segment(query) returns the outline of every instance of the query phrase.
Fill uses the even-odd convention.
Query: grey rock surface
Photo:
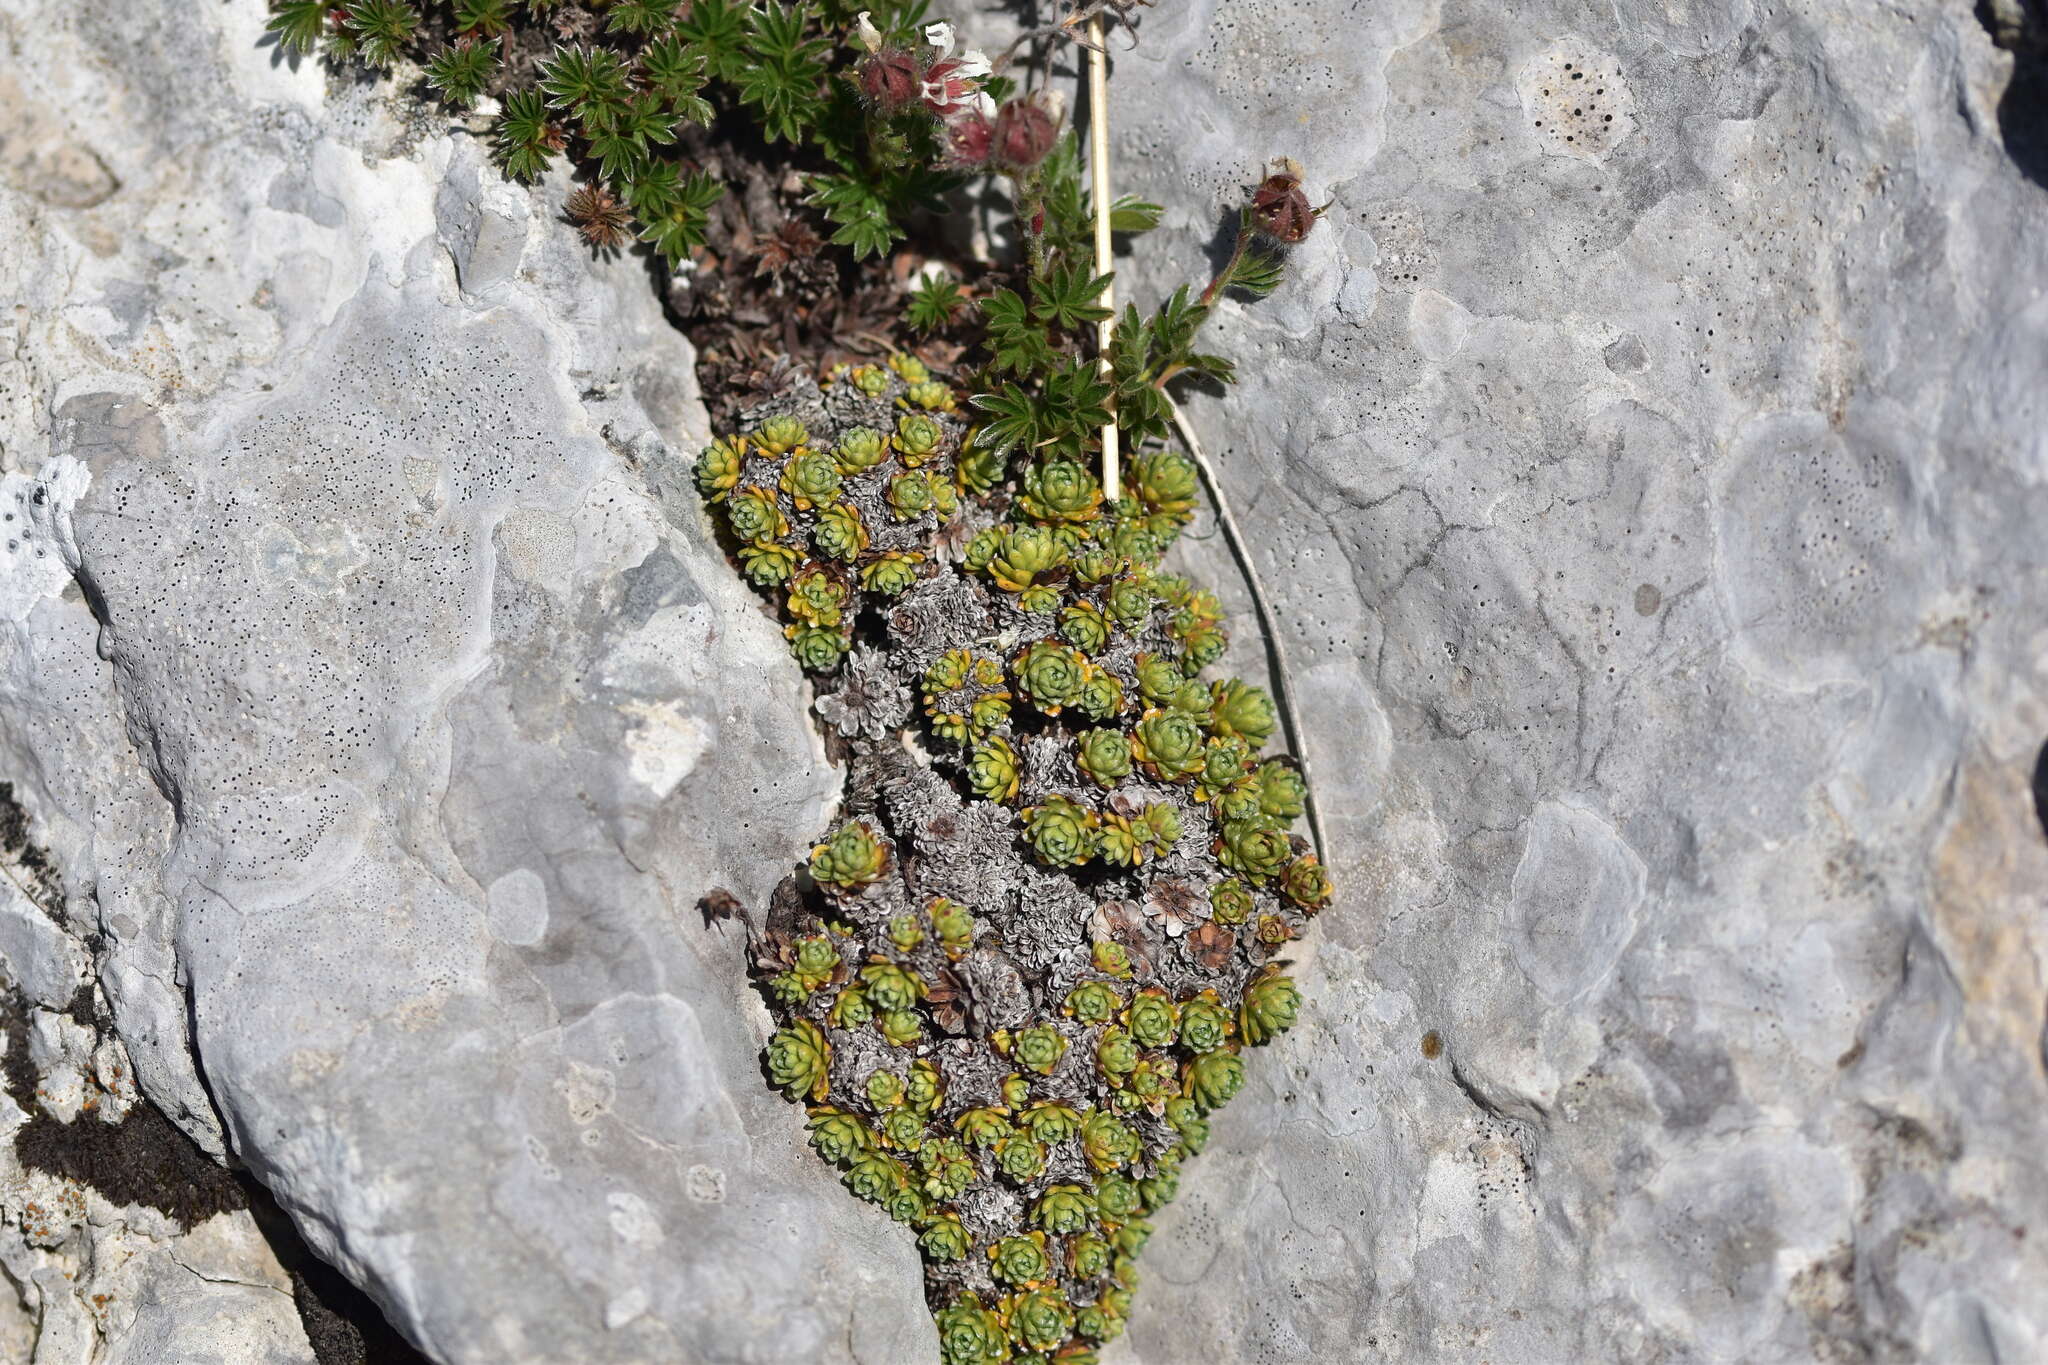
[[[2048,1352],[2044,1054],[2048,852],[2027,782],[2048,728],[2042,525],[2048,514],[2048,196],[1999,145],[2010,63],[1963,5],[1309,3],[1193,1],[1147,14],[1144,45],[1118,57],[1118,177],[1170,213],[1121,286],[1147,300],[1214,264],[1226,212],[1267,155],[1295,155],[1330,208],[1283,295],[1216,323],[1245,381],[1228,401],[1190,404],[1279,611],[1343,898],[1304,957],[1305,1022],[1264,1055],[1154,1237],[1124,1361],[2014,1361]],[[931,1352],[908,1238],[840,1193],[757,1073],[765,1019],[740,981],[737,944],[690,909],[712,883],[756,899],[823,824],[832,788],[779,640],[707,540],[681,456],[702,434],[689,363],[633,261],[591,263],[539,199],[497,184],[470,137],[262,47],[260,6],[10,0],[0,23],[0,578],[0,758],[67,876],[63,926],[0,906],[0,958],[45,1008],[94,976],[141,1088],[201,1142],[253,1167],[328,1254],[444,1360],[916,1360]],[[149,1245],[112,1332],[57,1282],[92,1242],[0,1238],[24,1307],[0,1309],[0,1339],[65,1361],[142,1360],[174,1338],[238,1363],[303,1350],[242,1223],[217,1218],[234,1274],[138,1216]],[[94,1042],[49,1023],[41,1060],[83,1086]],[[6,1217],[66,1197],[10,1182]]]
[[[16,1095],[72,1130],[97,1130],[103,1144],[135,1110],[139,1097],[121,1041],[55,1009],[33,989],[55,964],[73,960],[80,950],[40,905],[25,898],[13,882],[20,869],[11,865],[0,885],[0,915],[40,926],[31,938],[13,937],[0,976],[10,995],[0,1002],[0,1066],[11,1093],[0,1093],[0,1280],[10,1292],[0,1295],[0,1360],[32,1365],[155,1365],[172,1360],[200,1365],[316,1365],[285,1270],[249,1212],[239,1209],[181,1223],[155,1208],[118,1202],[87,1182],[26,1164],[16,1145],[32,1119]],[[19,1073],[34,1080],[32,1100],[13,1083]],[[77,991],[72,988],[55,1004],[69,1007]],[[179,1192],[159,1189],[156,1197],[176,1199]]]
[[[1225,214],[1272,156],[1295,156],[1327,213],[1274,300],[1224,312],[1216,339],[1245,380],[1227,401],[1191,404],[1279,616],[1334,850],[1341,905],[1323,917],[1306,1021],[1263,1059],[1154,1239],[1127,1360],[2016,1361],[2048,1353],[2048,1168],[2043,1168],[2048,851],[2028,781],[2047,734],[2048,196],[2000,147],[1999,103],[2011,68],[1965,5],[1849,7],[1711,0],[1681,5],[1193,3],[1148,14],[1143,44],[1116,61],[1119,184],[1169,205],[1168,233],[1124,273],[1142,299],[1209,270]]]
[[[593,261],[555,216],[562,185],[536,196],[504,186],[468,133],[413,114],[409,99],[280,61],[253,0],[198,9],[150,4],[13,4],[0,14],[0,101],[36,111],[36,158],[10,162],[0,197],[0,456],[6,464],[0,753],[70,891],[63,934],[0,914],[0,955],[38,999],[63,992],[84,943],[142,1090],[199,1142],[249,1167],[295,1217],[312,1248],[362,1283],[423,1348],[442,1361],[910,1360],[931,1352],[914,1248],[882,1214],[849,1200],[802,1144],[801,1114],[760,1079],[766,1017],[744,980],[737,927],[707,928],[694,903],[717,883],[757,902],[824,826],[836,785],[805,711],[810,697],[780,637],[712,544],[687,469],[704,432],[688,347],[666,323],[639,260]],[[142,1325],[118,1339],[86,1322],[75,1360],[275,1359],[255,1324],[167,1266],[128,1287]]]

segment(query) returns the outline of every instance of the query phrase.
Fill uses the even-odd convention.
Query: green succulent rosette
[[[1049,797],[1041,805],[1023,810],[1024,837],[1039,861],[1050,866],[1080,866],[1096,855],[1096,816],[1069,799],[1058,795]]]
[[[1205,735],[1200,722],[1183,712],[1155,708],[1145,713],[1132,732],[1131,747],[1136,760],[1152,777],[1165,782],[1184,782],[1203,770],[1206,760]]]
[[[1257,1045],[1266,1043],[1295,1024],[1300,1002],[1299,988],[1288,976],[1269,969],[1257,977],[1247,986],[1240,1010],[1240,1030],[1246,1042]]]
[[[774,1033],[767,1047],[766,1060],[771,1081],[793,1097],[822,1101],[828,1092],[831,1046],[824,1033],[808,1020],[798,1018]]]

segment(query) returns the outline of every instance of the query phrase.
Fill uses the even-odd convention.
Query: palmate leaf
[[[903,235],[895,225],[887,204],[868,181],[857,175],[825,175],[812,178],[809,201],[823,209],[829,219],[839,226],[829,240],[852,247],[857,259],[880,254]]]
[[[1155,333],[1153,324],[1141,316],[1135,304],[1127,305],[1113,332],[1111,349],[1112,371],[1120,393],[1131,385],[1149,382]]]
[[[1193,337],[1209,316],[1209,309],[1193,299],[1189,287],[1183,284],[1162,305],[1153,325],[1159,346],[1168,353],[1184,350],[1191,344]]]
[[[496,45],[480,44],[465,39],[441,49],[429,63],[426,70],[427,83],[439,92],[444,102],[457,109],[469,109],[482,94],[498,64]]]
[[[506,173],[514,179],[531,182],[543,175],[554,150],[549,145],[549,116],[544,97],[537,88],[510,92],[505,98],[495,132],[497,151]]]
[[[1008,289],[997,289],[982,301],[981,309],[986,327],[992,369],[997,373],[1029,374],[1051,365],[1055,354],[1043,325],[1033,319],[1030,308],[1021,296]]]
[[[749,30],[746,0],[694,0],[684,18],[675,25],[673,32],[703,57],[709,75],[730,83],[738,82],[748,69],[749,58],[746,46]]]
[[[841,224],[830,236],[830,242],[851,247],[857,260],[885,253],[894,242],[901,239],[903,235],[886,217],[865,216]]]
[[[768,0],[754,11],[745,47],[751,61],[736,82],[742,100],[756,110],[764,136],[770,141],[800,142],[824,105],[819,86],[826,72],[823,57],[826,41],[810,32],[809,7],[802,3],[786,6]]]
[[[1119,392],[1116,414],[1118,426],[1134,449],[1147,441],[1165,441],[1169,436],[1171,411],[1166,394],[1151,385],[1140,385],[1127,392]]]
[[[1031,395],[1014,383],[1005,383],[992,392],[974,395],[971,402],[990,415],[976,439],[978,447],[1004,455],[1019,445],[1031,446],[1038,431],[1037,406]]]
[[[1048,247],[1065,255],[1079,256],[1092,252],[1093,212],[1077,136],[1070,130],[1063,133],[1037,171],[1046,215],[1044,235]],[[1116,234],[1138,234],[1155,228],[1164,209],[1160,206],[1125,194],[1112,202],[1111,229]]]
[[[896,132],[892,124],[870,119],[852,77],[844,77],[827,82],[822,105],[809,141],[832,163],[848,174],[866,174],[871,163],[869,152],[871,145],[879,151],[887,149]]]
[[[660,31],[674,21],[678,0],[614,0],[605,31],[612,33],[624,32],[636,35],[644,35]]]
[[[299,54],[310,53],[326,29],[326,23],[331,7],[329,0],[274,0],[272,16],[266,24],[266,31],[277,34],[280,47],[288,52]]]
[[[1227,287],[1257,298],[1268,296],[1284,281],[1285,263],[1276,253],[1254,248],[1246,251],[1232,271]]]
[[[1041,390],[1041,421],[1044,429],[1038,446],[1052,445],[1065,453],[1078,454],[1110,418],[1109,403],[1112,394],[1093,360],[1070,358],[1046,377]]]
[[[879,254],[900,236],[889,219],[885,205],[875,198],[868,186],[854,176],[831,176],[815,179],[812,202],[823,208],[828,218],[838,226],[829,240],[853,247],[857,259]]]
[[[905,235],[900,225],[912,209],[944,210],[943,195],[959,182],[957,177],[914,164],[900,164],[880,172],[857,165],[846,172],[811,176],[809,201],[825,210],[827,217],[839,226],[829,240],[852,247],[858,259],[881,253]]]
[[[906,321],[918,331],[929,332],[947,325],[966,304],[966,299],[958,283],[949,277],[938,274],[929,274],[912,290],[906,311]]]
[[[1110,215],[1112,232],[1132,235],[1154,230],[1163,214],[1163,205],[1137,199],[1134,195],[1123,195],[1113,202]]]
[[[355,50],[365,62],[378,67],[389,67],[397,61],[417,30],[420,21],[418,11],[402,0],[353,0],[344,7],[343,28],[354,41]]]
[[[512,0],[454,0],[453,15],[457,30],[490,38],[498,37],[508,30],[511,20],[510,12]]]
[[[1045,211],[1044,236],[1049,247],[1063,254],[1072,254],[1091,249],[1093,227],[1077,138],[1070,128],[1056,140],[1053,148],[1039,167],[1040,190]]]
[[[711,106],[699,93],[709,76],[705,55],[672,33],[650,42],[640,55],[641,74],[650,90],[662,98],[675,118],[700,125],[707,125],[713,116]]]
[[[1111,311],[1095,303],[1114,276],[1110,274],[1093,275],[1087,263],[1077,259],[1057,262],[1041,277],[1033,282],[1032,317],[1049,327],[1070,330],[1109,317]]]
[[[623,59],[609,48],[586,47],[562,47],[538,64],[539,85],[551,107],[570,110],[590,126],[608,123],[607,111],[625,106],[631,93],[631,83]]]
[[[646,145],[619,125],[593,132],[589,140],[589,154],[599,162],[599,178],[614,185],[636,178],[645,168],[648,159]]]
[[[791,74],[764,63],[749,70],[739,83],[740,98],[755,110],[763,135],[770,141],[802,142],[804,133],[814,121],[820,102],[814,92],[806,91],[802,82]]]
[[[638,201],[634,210],[644,226],[641,235],[673,267],[688,257],[690,251],[703,243],[708,210],[724,193],[722,184],[704,173],[694,172],[673,185],[663,197],[665,201],[657,213],[643,213]],[[636,191],[645,179],[635,183]],[[672,183],[674,168],[670,167]]]
[[[619,112],[611,125],[635,141],[646,151],[673,140],[675,119],[661,95],[645,91],[630,101]]]
[[[1108,406],[1111,390],[1099,377],[1093,362],[1071,357],[1047,374],[1037,395],[1014,382],[1005,382],[992,393],[974,395],[972,402],[990,415],[976,443],[990,450],[1005,453],[1017,447],[1079,456],[1110,417]]]
[[[658,161],[649,164],[627,187],[627,200],[637,217],[644,223],[650,223],[667,215],[670,210],[682,202],[683,184],[679,167],[674,162]]]

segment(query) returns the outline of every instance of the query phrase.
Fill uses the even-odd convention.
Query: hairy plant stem
[[[1251,235],[1248,215],[1241,215],[1239,229],[1231,256],[1203,291],[1198,300],[1199,305],[1205,309],[1210,308],[1223,290],[1227,288],[1244,257],[1250,241]]]
[[[1046,247],[1041,226],[1045,202],[1041,175],[1034,171],[1024,175],[1013,177],[1014,193],[1019,218],[1023,226],[1023,236],[1030,254],[1030,267],[1033,278],[1043,278],[1047,267]]]

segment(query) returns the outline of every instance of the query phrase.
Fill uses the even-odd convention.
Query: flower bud
[[[949,121],[943,125],[949,160],[956,168],[967,169],[983,167],[989,162],[995,145],[995,131],[992,122],[978,111],[971,111]]]
[[[1004,104],[998,112],[994,125],[995,160],[1007,168],[1019,171],[1027,170],[1039,164],[1051,151],[1057,136],[1057,128],[1053,116],[1035,100],[1015,99]]]
[[[1278,242],[1292,244],[1302,242],[1314,226],[1320,211],[1312,207],[1301,187],[1300,166],[1290,159],[1282,159],[1253,194],[1250,210],[1253,226],[1260,233]]]
[[[885,113],[892,113],[915,102],[919,96],[919,76],[914,58],[910,54],[896,50],[882,50],[860,63],[858,75],[862,95],[871,105]]]

